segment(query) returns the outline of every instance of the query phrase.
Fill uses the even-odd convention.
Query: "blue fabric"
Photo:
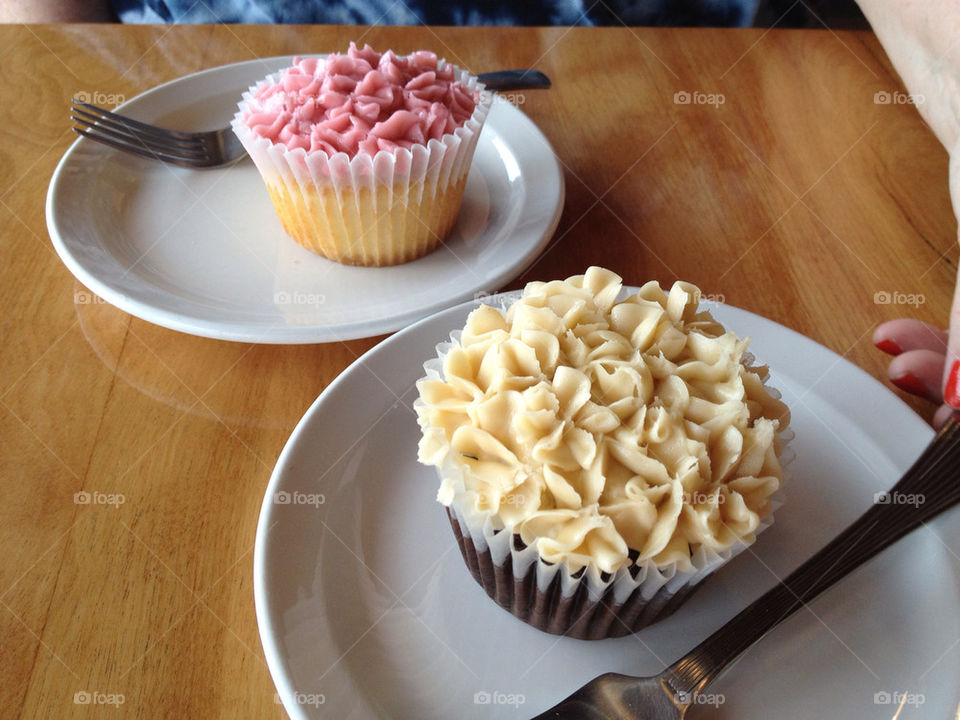
[[[120,21],[130,23],[283,23],[393,25],[636,25],[749,26],[761,0],[241,0],[112,0]]]

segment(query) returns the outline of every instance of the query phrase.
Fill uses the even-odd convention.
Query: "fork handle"
[[[491,90],[545,89],[551,87],[551,82],[548,76],[540,71],[533,69],[524,69],[522,70],[505,70],[481,73],[477,77],[484,84],[486,89]]]
[[[746,608],[720,629],[665,671],[663,677],[680,697],[691,698],[701,691],[733,660],[778,624],[822,592],[905,535],[960,501],[960,425],[951,419],[938,434],[920,457],[886,496],[887,503],[881,498],[854,523],[776,586]]]

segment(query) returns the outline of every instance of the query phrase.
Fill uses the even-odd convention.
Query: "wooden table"
[[[706,293],[772,318],[831,348],[878,378],[885,377],[885,359],[869,342],[877,322],[905,314],[944,324],[956,271],[956,227],[947,196],[947,156],[902,95],[903,89],[873,34],[818,31],[615,29],[452,29],[448,28],[0,26],[0,242],[3,248],[0,286],[5,314],[0,352],[0,549],[0,717],[98,717],[114,709],[74,703],[76,692],[122,695],[124,717],[282,717],[257,635],[252,588],[252,550],[259,507],[272,466],[296,421],[327,383],[381,338],[314,346],[245,345],[197,338],[153,326],[94,299],[75,281],[53,252],[44,221],[45,191],[56,162],[73,140],[66,114],[68,100],[80,91],[130,96],[185,73],[258,56],[341,50],[354,38],[403,52],[424,46],[474,69],[537,66],[554,78],[552,91],[524,93],[523,109],[552,141],[565,172],[568,199],[556,236],[542,256],[511,288],[530,280],[563,278],[595,263],[617,270],[627,282],[692,280]],[[75,504],[74,494],[83,491],[124,495],[119,507]],[[879,303],[884,293],[924,296],[918,308]],[[932,409],[913,403],[928,418]]]

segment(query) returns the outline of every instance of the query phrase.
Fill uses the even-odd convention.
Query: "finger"
[[[941,388],[944,357],[943,353],[925,349],[905,351],[893,359],[888,366],[888,376],[893,384],[904,391],[938,403],[942,402]]]
[[[944,366],[944,383],[943,396],[946,403],[955,408],[960,408],[960,361],[960,273],[956,284],[950,314],[948,348]],[[949,176],[949,185],[955,214],[960,218],[960,152],[960,148],[947,146],[950,153]]]
[[[896,356],[906,351],[924,349],[935,351],[943,354],[947,348],[948,334],[942,329],[916,319],[908,318],[903,318],[886,322],[879,325],[873,333],[873,344],[886,353]]]
[[[948,342],[948,348],[943,371],[943,401],[955,408],[960,408],[960,293],[955,287],[950,316],[950,334]],[[953,180],[953,172],[950,179]],[[957,282],[960,283],[960,275]]]
[[[934,429],[939,430],[951,416],[952,417],[960,422],[960,411],[959,411],[945,404],[940,406],[934,415],[932,422]]]

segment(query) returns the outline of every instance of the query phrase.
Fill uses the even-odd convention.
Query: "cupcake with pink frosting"
[[[292,66],[261,81],[245,93],[231,125],[262,175],[285,231],[303,247],[339,263],[383,267],[408,262],[433,251],[455,225],[474,149],[491,101],[475,77],[425,50],[401,57],[389,50],[381,54],[367,45],[359,50],[352,42],[347,53],[295,60]]]

